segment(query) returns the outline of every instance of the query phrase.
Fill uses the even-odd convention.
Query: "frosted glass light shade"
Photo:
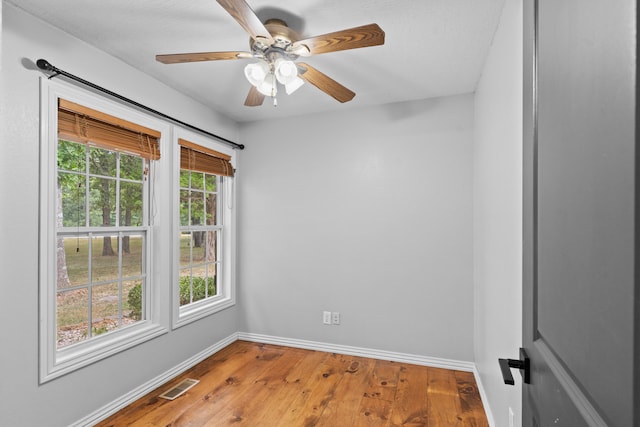
[[[293,81],[297,78],[298,72],[296,64],[293,61],[281,59],[278,59],[275,64],[275,75],[278,81],[284,85],[285,85]]]
[[[292,94],[294,92],[298,89],[304,84],[304,80],[297,76],[289,82],[285,84],[285,90],[288,95]]]
[[[244,70],[245,76],[247,79],[253,86],[258,87],[261,85],[269,73],[269,67],[266,62],[260,61],[260,62],[248,64]]]
[[[269,73],[257,87],[257,90],[261,93],[266,96],[275,97],[277,92],[277,83],[274,74]]]

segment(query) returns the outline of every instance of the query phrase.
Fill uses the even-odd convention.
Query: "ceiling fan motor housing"
[[[270,19],[265,22],[265,27],[272,36],[275,42],[271,45],[264,39],[259,37],[255,39],[251,38],[249,42],[251,51],[255,57],[261,57],[269,62],[273,62],[277,59],[282,58],[290,60],[295,60],[300,56],[289,51],[294,43],[300,38],[297,32],[288,27],[285,21],[278,19]]]

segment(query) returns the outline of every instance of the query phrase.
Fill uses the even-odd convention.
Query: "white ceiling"
[[[308,83],[290,96],[279,94],[277,108],[273,107],[268,97],[261,107],[245,107],[243,103],[250,86],[242,73],[247,60],[217,61],[166,65],[155,61],[156,54],[214,51],[249,51],[249,37],[235,20],[214,0],[54,0],[7,0],[12,4],[91,44],[204,104],[240,122],[428,98],[473,92],[479,79],[484,60],[496,29],[504,0],[247,0],[260,19],[281,18],[304,36],[314,36],[376,22],[386,32],[386,43],[382,46],[336,52],[304,58],[306,62],[357,93],[349,103],[341,104]],[[53,63],[57,67],[73,74],[63,64]]]

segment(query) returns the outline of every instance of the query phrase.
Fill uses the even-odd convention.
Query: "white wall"
[[[242,175],[239,188],[240,282],[241,331],[466,361],[472,361],[472,157],[473,95],[451,97],[245,124],[241,128],[242,141],[248,148],[242,152]],[[321,323],[323,309],[342,313],[340,326],[326,326]]]
[[[475,123],[473,151],[474,216],[474,351],[476,363],[489,398],[490,408],[497,426],[508,426],[508,408],[513,407],[516,425],[520,425],[521,409],[521,382],[515,370],[516,387],[503,384],[497,358],[518,358],[518,351],[522,343],[522,109],[522,0],[506,0],[500,24],[485,64],[484,70],[476,92],[475,103]]]
[[[1,292],[0,327],[0,426],[64,426],[81,418],[185,360],[238,330],[236,309],[227,310],[43,385],[38,385],[38,249],[39,79],[42,74],[34,69],[33,62],[43,57],[56,66],[169,114],[236,141],[239,135],[237,125],[119,61],[22,12],[10,4],[2,3],[2,68],[0,77],[0,129],[1,133],[0,172],[0,285]],[[169,261],[159,266],[165,292],[160,298],[166,309],[169,303]],[[160,195],[161,208],[167,208],[169,201]],[[164,256],[169,256],[169,250],[159,248]],[[165,214],[162,220],[168,229],[168,219]],[[166,233],[161,240],[168,241]]]

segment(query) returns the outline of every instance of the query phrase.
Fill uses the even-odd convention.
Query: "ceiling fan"
[[[156,61],[168,64],[203,61],[246,59],[258,60],[245,66],[244,72],[247,79],[252,84],[244,106],[261,106],[266,95],[272,97],[274,106],[278,104],[276,97],[279,84],[284,87],[287,94],[291,94],[306,82],[310,83],[342,103],[350,101],[354,97],[355,93],[311,66],[303,62],[295,62],[298,58],[337,51],[374,46],[384,44],[385,32],[375,23],[303,39],[283,21],[279,19],[270,19],[263,24],[248,4],[243,0],[216,0],[250,35],[250,52],[236,51],[189,53],[156,55]]]

